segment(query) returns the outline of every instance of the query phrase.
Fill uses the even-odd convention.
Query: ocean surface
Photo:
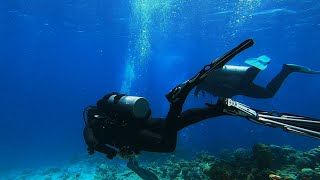
[[[245,65],[245,59],[267,55],[271,60],[268,68],[260,73],[254,82],[264,86],[281,70],[283,64],[298,64],[320,71],[320,0],[239,0],[235,1],[219,0],[131,0],[127,1],[87,0],[12,0],[1,2],[0,9],[0,155],[0,172],[4,174],[11,173],[11,178],[23,179],[19,175],[15,175],[16,171],[31,167],[33,173],[39,169],[49,167],[62,168],[72,161],[74,166],[85,158],[89,161],[86,165],[90,166],[90,162],[100,157],[99,162],[116,163],[122,164],[126,161],[116,160],[110,161],[101,156],[88,157],[82,134],[83,127],[82,110],[89,105],[93,105],[105,94],[114,91],[147,98],[152,109],[152,117],[164,117],[170,107],[165,96],[172,88],[194,76],[201,68],[248,38],[254,39],[255,45],[234,58],[229,64],[234,65]],[[174,153],[167,155],[191,159],[199,152],[204,151],[219,155],[224,149],[251,148],[255,143],[271,144],[279,146],[289,146],[300,151],[306,151],[319,146],[320,140],[286,132],[281,129],[258,125],[239,117],[220,117],[207,120],[183,129],[179,134],[177,149]],[[320,118],[319,112],[320,102],[320,75],[293,73],[287,79],[274,97],[270,99],[255,99],[237,95],[234,99],[258,109],[271,110]],[[184,110],[195,107],[203,107],[205,102],[214,102],[216,98],[209,96],[196,98],[190,95],[185,103]],[[147,153],[144,162],[152,161],[165,155]],[[78,175],[84,179],[91,179],[95,171],[88,170],[86,176]],[[42,175],[30,179],[45,179]],[[50,177],[54,179],[68,179],[60,177]]]

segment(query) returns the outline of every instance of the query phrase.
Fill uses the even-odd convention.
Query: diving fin
[[[304,116],[300,116],[291,114],[274,112],[268,113],[270,112],[259,112],[258,119],[267,123],[271,126],[276,127],[280,127],[285,130],[289,132],[292,132],[309,136],[313,137],[320,138],[320,119],[313,118]]]
[[[265,70],[270,62],[270,58],[268,56],[264,55],[261,56],[257,58],[250,58],[245,61],[245,63],[246,63],[257,68],[261,70]]]
[[[269,112],[253,109],[248,106],[228,98],[223,99],[224,105],[223,111],[227,114],[244,117],[253,122],[273,127],[279,127],[286,131],[290,132],[320,139],[320,119],[312,118],[304,116],[300,116],[286,113],[273,112]]]
[[[311,70],[310,68],[295,64],[284,64],[284,67],[293,72],[297,72],[309,74],[320,74],[320,71]]]
[[[255,42],[251,39],[249,39],[244,41],[236,47],[223,55],[210,63],[210,64],[204,66],[200,72],[198,73],[192,78],[181,84],[177,86],[169,92],[166,96],[167,100],[171,103],[172,103],[180,99],[185,99],[193,88],[195,87],[214,71],[220,68],[221,68],[234,57],[241,52],[252,46]]]

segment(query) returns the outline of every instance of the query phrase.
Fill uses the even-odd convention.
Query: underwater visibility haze
[[[239,0],[235,1],[219,0],[131,0],[127,1],[87,0],[42,1],[30,0],[12,0],[2,2],[0,6],[0,99],[1,118],[0,123],[0,179],[140,179],[124,166],[126,161],[118,159],[110,160],[97,153],[93,156],[88,156],[82,133],[84,126],[82,111],[86,106],[93,105],[107,93],[116,92],[145,97],[149,101],[153,117],[164,117],[168,112],[169,104],[165,96],[172,88],[194,76],[202,67],[225,53],[246,39],[253,38],[255,45],[237,56],[227,64],[233,65],[246,66],[245,60],[265,55],[270,58],[270,65],[257,76],[254,82],[264,86],[280,71],[283,64],[298,64],[320,71],[320,0],[297,1],[283,0]],[[139,162],[151,170],[161,179],[220,179],[227,177],[219,167],[229,168],[229,164],[218,164],[218,157],[226,158],[225,162],[232,162],[231,158],[239,157],[237,167],[243,167],[243,173],[230,171],[228,179],[263,179],[265,174],[272,174],[297,179],[307,177],[314,179],[320,178],[320,151],[318,139],[286,132],[281,129],[259,125],[242,118],[226,116],[209,119],[188,127],[179,132],[176,151],[170,154],[156,153],[142,153]],[[320,92],[320,75],[294,73],[288,77],[274,97],[266,99],[256,99],[237,95],[234,99],[255,108],[284,112],[319,118]],[[194,97],[192,92],[187,99],[183,109],[203,107],[205,102],[214,102],[217,98],[209,95]],[[273,162],[257,157],[257,152],[261,152]],[[255,158],[256,168],[248,163],[251,156]],[[289,166],[291,170],[282,170]],[[278,154],[277,158],[271,154]]]

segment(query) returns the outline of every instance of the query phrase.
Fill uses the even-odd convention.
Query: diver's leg
[[[277,92],[280,88],[282,84],[285,80],[293,71],[292,71],[285,65],[283,65],[282,70],[267,84],[266,88],[271,97],[273,97]]]
[[[202,68],[200,72],[198,73],[192,78],[181,84],[177,86],[169,92],[166,96],[167,100],[171,103],[173,103],[176,101],[184,101],[192,89],[198,85],[201,82],[210,74],[214,71],[220,68],[221,68],[234,57],[241,52],[248,48],[252,46],[254,42],[253,41],[252,39],[248,39],[240,44],[236,47],[217,59]]]
[[[201,82],[212,72],[217,69],[221,68],[234,57],[241,52],[248,48],[252,46],[254,42],[253,41],[252,39],[248,39],[240,44],[236,47],[220,57],[215,60],[211,63],[203,67],[199,73],[189,80],[177,86],[169,92],[166,96],[166,97],[171,104],[170,103],[170,108],[166,118],[167,127],[169,130],[171,126],[181,113],[183,105],[187,97],[193,88],[195,87]],[[174,127],[173,130],[171,131],[174,131]]]
[[[246,75],[241,83],[242,86],[241,86],[240,90],[241,94],[248,97],[257,98],[270,98],[274,96],[270,90],[266,88],[253,83],[254,80],[258,74],[261,70],[255,67],[251,67],[246,71]]]
[[[292,72],[296,72],[308,74],[320,74],[320,71],[313,70],[307,67],[295,64],[285,64],[284,63],[283,68],[287,68],[285,69]]]
[[[176,122],[175,127],[177,131],[178,131],[193,124],[194,124],[206,119],[220,116],[225,115],[221,106],[217,105],[211,105],[211,107],[199,108],[193,108],[185,111],[181,113],[178,120]]]
[[[251,82],[252,83],[246,84],[244,82],[244,86],[242,87],[243,95],[250,97],[257,98],[272,98],[277,93],[280,88],[282,84],[286,79],[292,72],[295,72],[294,69],[289,66],[285,65],[283,65],[282,70],[269,82],[265,88],[255,84]]]
[[[278,91],[283,83],[290,74],[294,72],[297,72],[309,74],[316,74],[320,73],[319,71],[315,71],[305,67],[293,64],[284,64],[281,71],[269,82],[265,88],[259,85],[254,84],[252,81],[248,81],[250,76],[246,76],[249,78],[243,83],[242,91],[243,95],[250,97],[257,98],[272,98]],[[258,72],[253,69],[251,71],[252,75],[256,76]]]
[[[169,125],[166,120],[162,118],[155,118],[148,120],[145,126],[143,127],[144,129],[139,135],[139,140],[136,145],[145,151],[154,152],[172,152],[176,149],[177,133],[178,131],[186,127],[199,122],[206,119],[224,115],[223,111],[222,106],[214,105],[208,105],[211,107],[199,108],[195,108],[187,110],[183,112],[178,116],[176,120],[172,121],[171,120]]]
[[[241,91],[242,95],[249,97],[256,98],[272,98],[274,95],[274,93],[268,89],[259,85],[252,83],[246,84],[248,85],[243,86]]]
[[[170,108],[165,120],[164,130],[167,130],[163,134],[163,142],[164,146],[168,147],[168,150],[174,150],[176,146],[177,137],[177,133],[176,122],[178,118],[181,113],[184,103],[191,90],[195,87],[201,82],[212,72],[217,69],[221,68],[234,57],[241,52],[248,48],[252,46],[254,42],[252,39],[248,39],[233,49],[204,67],[202,69],[199,73],[189,80],[177,86],[169,92],[166,96],[167,100],[170,102]]]
[[[315,71],[303,66],[292,64],[284,64],[279,74],[278,74],[270,81],[266,87],[266,89],[270,92],[268,92],[270,97],[273,97],[277,92],[280,88],[282,84],[285,80],[291,73],[296,72],[310,74],[319,74],[320,72],[320,71]]]
[[[137,141],[135,142],[135,146],[139,149],[144,150],[142,151],[157,152],[172,152],[175,150],[177,137],[177,131],[175,131],[171,129],[168,130],[164,127],[167,127],[166,122],[164,118],[153,118],[146,120],[147,122],[143,123],[144,125],[142,126],[140,131],[137,137]]]
[[[147,121],[146,126],[142,127],[146,130],[142,131],[139,136],[140,141],[137,143],[140,148],[146,151],[155,152],[172,152],[176,149],[177,135],[178,131],[188,126],[206,119],[214,117],[223,115],[222,110],[223,109],[218,107],[220,106],[212,105],[206,108],[198,108],[190,109],[181,113],[182,109],[183,101],[176,101],[170,105],[169,113],[166,119],[157,118],[151,119]]]
[[[249,83],[253,82],[253,81],[257,76],[258,74],[261,70],[255,67],[251,67],[247,69],[245,75],[244,80],[243,78],[244,83],[248,84]]]

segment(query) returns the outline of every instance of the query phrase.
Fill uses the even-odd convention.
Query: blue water
[[[271,65],[259,75],[255,82],[265,85],[281,68],[283,63],[296,63],[320,70],[320,51],[319,47],[320,35],[320,2],[316,0],[303,1],[275,0],[268,1],[258,0],[242,0],[237,2],[201,0],[137,0],[123,1],[81,0],[77,1],[71,0],[60,1],[12,0],[0,4],[0,99],[1,118],[0,123],[0,169],[35,167],[60,163],[86,151],[82,135],[83,126],[82,111],[85,106],[93,104],[106,93],[114,91],[136,95],[145,96],[149,101],[153,110],[153,116],[165,116],[169,106],[164,95],[176,85],[189,78],[205,65],[246,39],[251,38],[255,39],[255,45],[234,59],[230,64],[243,65],[246,58],[257,57],[264,54],[271,58]],[[319,145],[319,140],[287,133],[281,130],[254,124],[244,119],[231,117],[214,118],[184,129],[179,135],[177,153],[189,155],[202,150],[217,152],[227,148],[250,147],[257,142],[281,145],[290,145],[298,149],[309,149]],[[319,117],[320,96],[318,96],[320,76],[295,73],[290,76],[273,99],[260,100],[238,96],[234,98],[253,107],[268,110],[274,110],[308,116]],[[199,99],[189,96],[184,109],[202,106],[204,102],[211,102],[211,97]]]

